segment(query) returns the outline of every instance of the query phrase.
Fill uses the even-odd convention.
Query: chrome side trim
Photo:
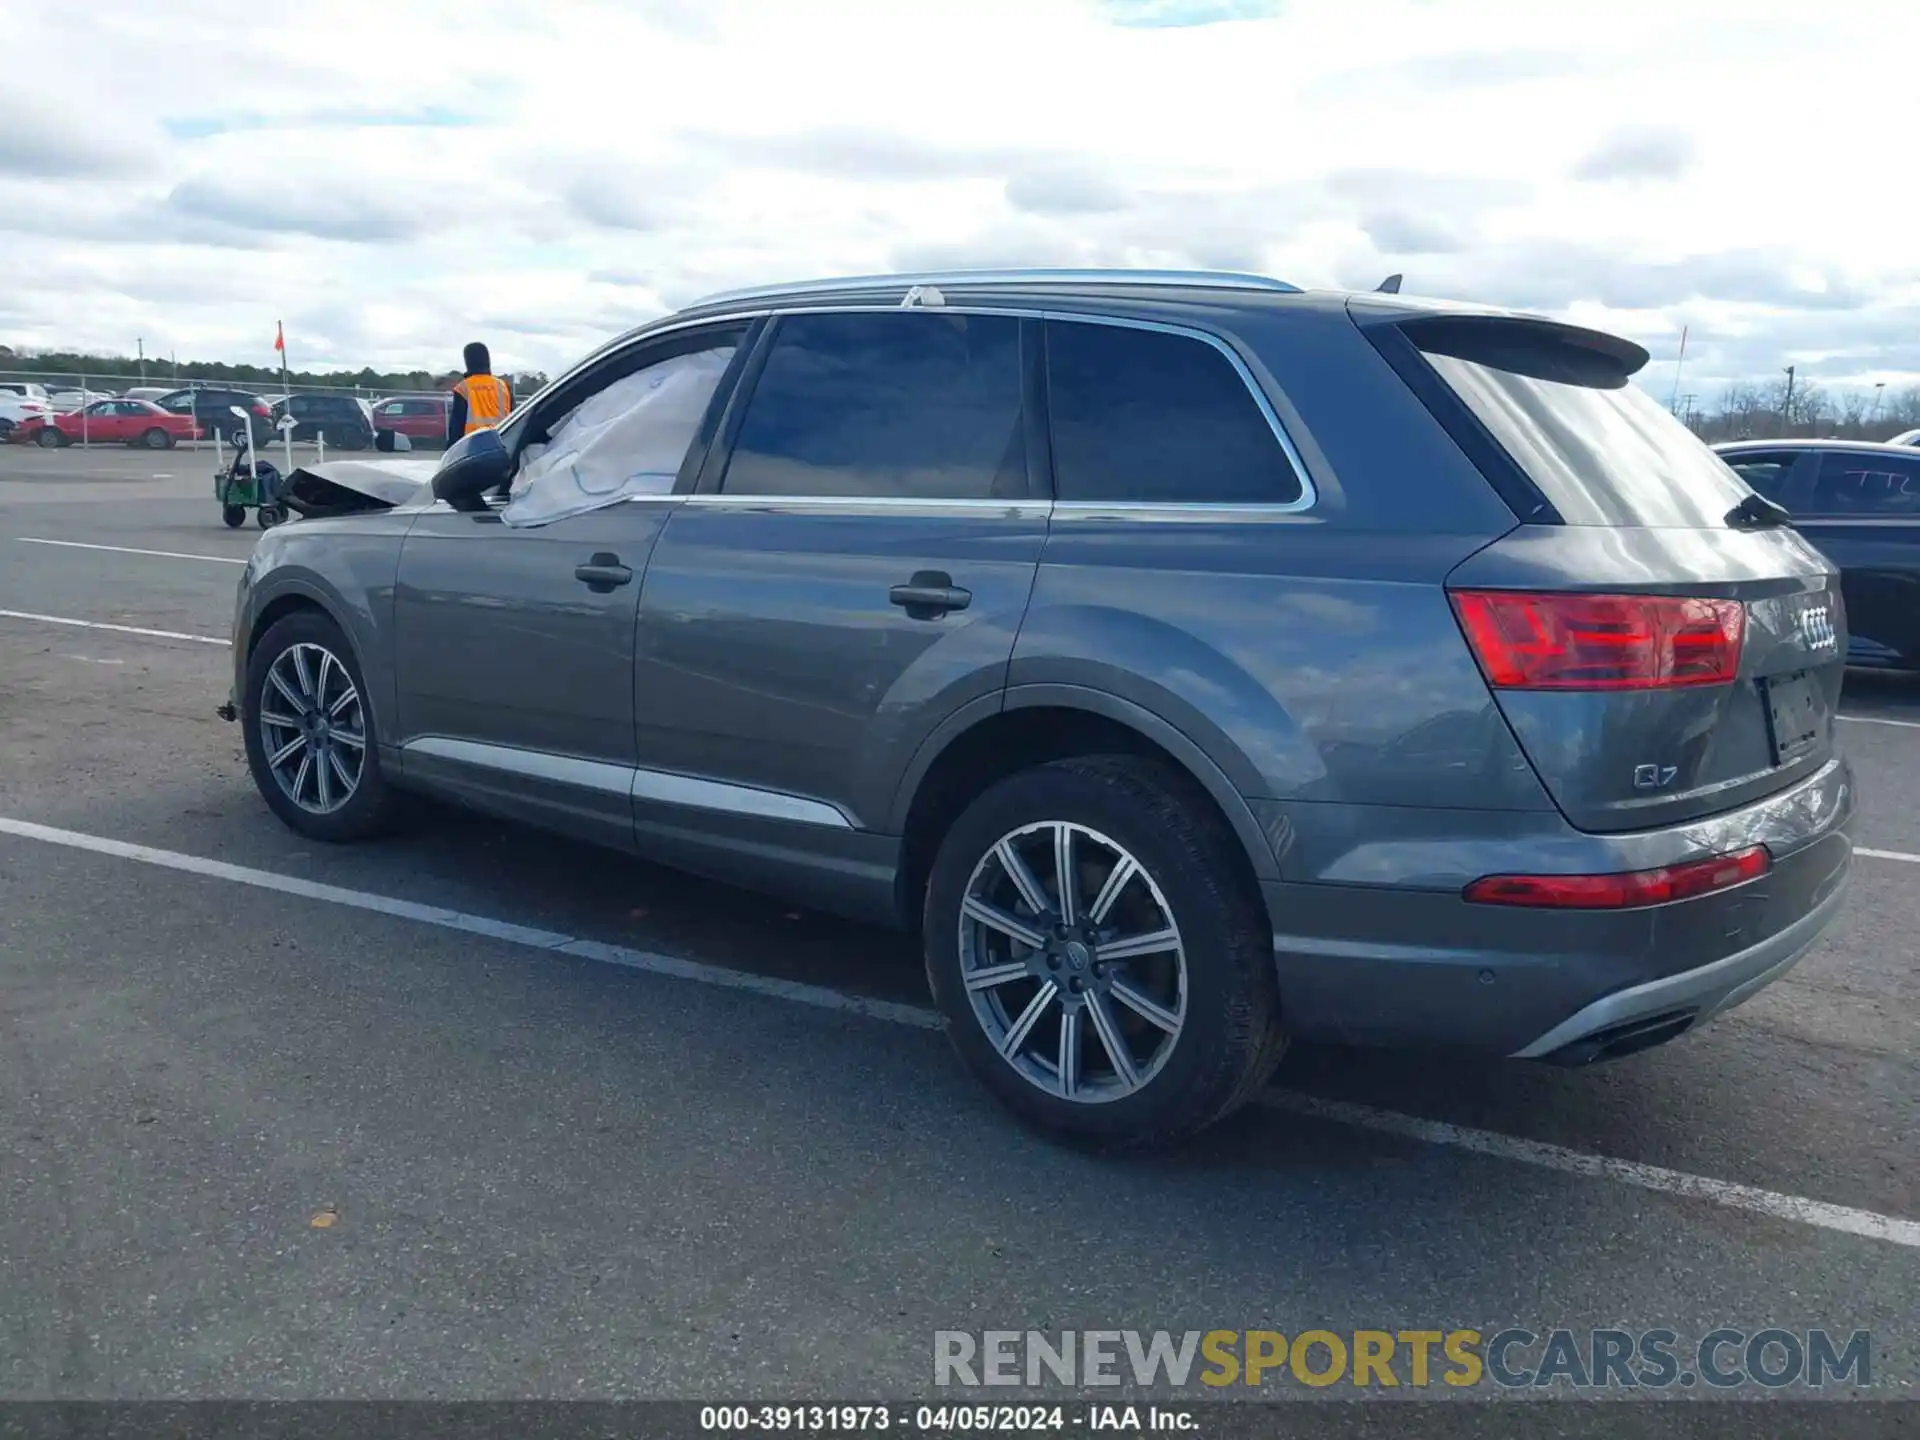
[[[1007,518],[1045,519],[1054,507],[1052,502],[1041,500],[1009,500],[891,496],[793,496],[707,492],[679,497],[684,505],[699,508],[760,509],[800,509],[846,513],[860,512],[991,515]]]
[[[1266,515],[1303,512],[1317,502],[1317,492],[1301,455],[1267,396],[1238,351],[1223,338],[1204,329],[1170,323],[1090,313],[1064,312],[1026,306],[959,305],[949,303],[940,307],[940,315],[991,315],[1068,324],[1097,324],[1173,335],[1207,344],[1227,360],[1249,392],[1286,457],[1300,488],[1300,495],[1292,501],[1253,506],[1231,502],[1139,502],[1142,509],[1178,512],[1205,506],[1211,510],[1247,510]],[[770,311],[776,315],[871,313],[868,309],[825,302],[815,305],[799,305]],[[940,503],[987,505],[1000,503],[983,499]],[[749,498],[790,500],[794,497],[735,497],[736,501]],[[714,316],[700,323],[714,323]],[[842,497],[819,497],[822,501]]]
[[[421,755],[479,768],[501,771],[528,778],[611,794],[630,794],[632,771],[630,767],[531,750],[438,736],[427,736],[408,741],[401,747],[403,756]]]
[[[844,829],[857,829],[849,815],[826,802],[769,790],[659,771],[449,737],[430,736],[413,739],[401,747],[402,757],[422,756],[600,793],[719,812]]]
[[[1040,284],[1125,285],[1236,289],[1301,294],[1301,288],[1276,278],[1243,272],[1192,270],[1068,268],[1029,268],[1025,269],[986,269],[833,277],[744,288],[716,293],[695,302],[691,308],[815,293],[905,291],[916,285],[947,286],[1012,286]]]
[[[768,790],[647,769],[633,771],[631,790],[632,799],[843,829],[855,828],[848,816],[830,803]]]

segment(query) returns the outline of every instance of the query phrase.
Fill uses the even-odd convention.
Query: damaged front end
[[[431,496],[430,482],[438,461],[385,461],[342,460],[299,466],[287,477],[282,495],[289,510],[306,518],[320,518],[395,509]]]

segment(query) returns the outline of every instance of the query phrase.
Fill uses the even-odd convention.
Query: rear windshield
[[[1504,327],[1436,327],[1412,336],[1432,366],[1569,524],[1658,528],[1725,528],[1727,513],[1751,493],[1748,486],[1660,403],[1632,384],[1623,363],[1559,338],[1553,330]]]

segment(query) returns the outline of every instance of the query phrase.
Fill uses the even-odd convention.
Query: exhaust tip
[[[1658,1013],[1602,1028],[1575,1040],[1542,1058],[1546,1063],[1566,1067],[1574,1067],[1619,1059],[1671,1041],[1690,1030],[1699,1018],[1699,1010],[1691,1008]]]

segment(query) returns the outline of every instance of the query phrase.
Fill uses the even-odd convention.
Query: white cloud
[[[1920,39],[1920,11],[1863,0],[1620,0],[1598,26],[1589,7],[1504,0],[773,0],[551,0],[535,7],[396,0],[370,19],[359,0],[307,0],[240,27],[227,0],[89,0],[86,44],[70,44],[68,9],[30,6],[9,21],[10,72],[0,116],[0,344],[151,350],[259,361],[283,317],[297,363],[440,367],[481,334],[504,366],[554,369],[614,330],[709,291],[762,280],[954,264],[1149,264],[1261,269],[1307,285],[1366,286],[1404,270],[1407,288],[1601,319],[1662,353],[1689,326],[1689,374],[1702,383],[1803,362],[1829,381],[1920,374],[1920,277],[1898,203],[1871,222],[1915,117],[1905,60]]]

